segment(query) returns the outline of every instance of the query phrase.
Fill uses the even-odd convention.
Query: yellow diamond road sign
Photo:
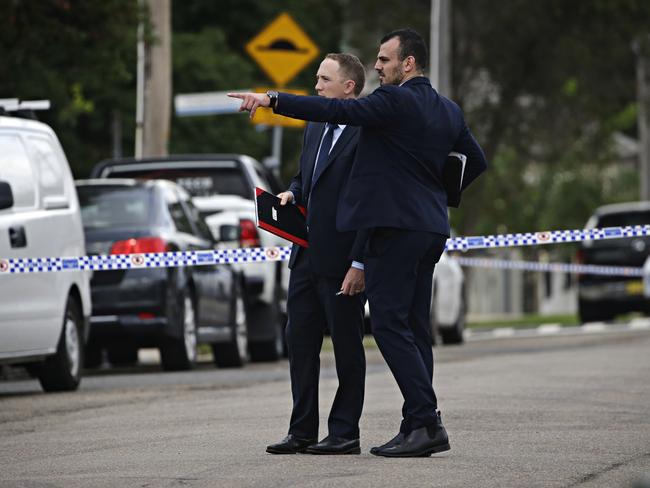
[[[319,49],[301,28],[287,13],[282,13],[246,45],[246,51],[278,86],[283,86],[294,77],[319,54]]]

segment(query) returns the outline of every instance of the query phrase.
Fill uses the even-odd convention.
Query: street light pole
[[[433,87],[439,90],[439,83],[440,79],[439,75],[440,41],[440,24],[441,18],[440,6],[441,0],[431,0],[430,41],[429,45],[430,55],[430,79]]]
[[[451,4],[450,0],[431,0],[430,43],[430,79],[433,87],[440,93],[448,97],[452,97],[451,74]]]
[[[135,139],[135,150],[134,152],[135,158],[141,158],[143,154],[144,116],[144,94],[145,60],[144,25],[142,17],[144,5],[144,0],[138,0],[140,20],[138,25],[137,36],[137,45],[136,100],[136,116]]]
[[[637,98],[638,108],[637,113],[639,141],[640,195],[640,200],[650,200],[650,35],[646,35],[633,42],[633,49],[637,57]]]

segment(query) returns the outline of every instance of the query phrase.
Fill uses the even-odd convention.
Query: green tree
[[[39,118],[53,127],[60,139],[76,176],[85,176],[94,163],[111,154],[112,137],[110,128],[114,117],[124,119],[133,112],[133,98],[135,53],[135,35],[139,14],[136,1],[106,0],[95,2],[64,0],[22,1],[16,0],[0,0],[0,92],[0,98],[49,99],[52,103],[52,109],[46,113],[39,114]]]
[[[636,185],[629,186],[631,169],[621,166],[618,171],[602,171],[616,160],[611,136],[617,131],[635,134],[635,59],[630,47],[632,40],[650,26],[650,3],[639,0],[565,2],[561,0],[530,2],[523,0],[506,0],[499,3],[499,8],[487,0],[461,0],[454,3],[454,78],[459,101],[464,108],[491,162],[490,172],[466,196],[467,203],[457,217],[462,231],[487,232],[498,222],[507,223],[507,231],[581,227],[597,204],[638,198]]]

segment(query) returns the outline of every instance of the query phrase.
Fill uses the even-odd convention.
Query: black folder
[[[256,186],[256,212],[257,226],[265,230],[299,245],[303,247],[308,247],[308,235],[306,221],[306,209],[301,206],[292,204],[280,205],[280,198]]]
[[[443,171],[443,184],[447,193],[447,206],[456,208],[460,205],[464,172],[467,158],[463,153],[451,152],[448,156]]]

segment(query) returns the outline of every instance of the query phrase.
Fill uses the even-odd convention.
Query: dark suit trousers
[[[363,330],[364,302],[360,295],[353,296],[335,295],[340,289],[343,278],[333,278],[316,275],[310,269],[307,249],[302,249],[291,271],[288,298],[288,313],[289,317],[286,333],[289,354],[293,407],[290,423],[289,433],[301,438],[318,438],[319,419],[318,400],[320,361],[319,357],[325,329],[329,328],[334,350],[337,374],[339,383],[328,420],[328,434],[348,439],[359,438],[359,419],[361,415],[364,397],[365,373],[365,355],[362,342]]]
[[[364,256],[366,288],[370,308],[373,336],[404,397],[402,431],[406,433],[426,425],[436,424],[437,399],[432,385],[433,371],[433,357],[430,318],[433,271],[444,249],[447,237],[441,234],[386,228],[377,228],[372,231]]]

